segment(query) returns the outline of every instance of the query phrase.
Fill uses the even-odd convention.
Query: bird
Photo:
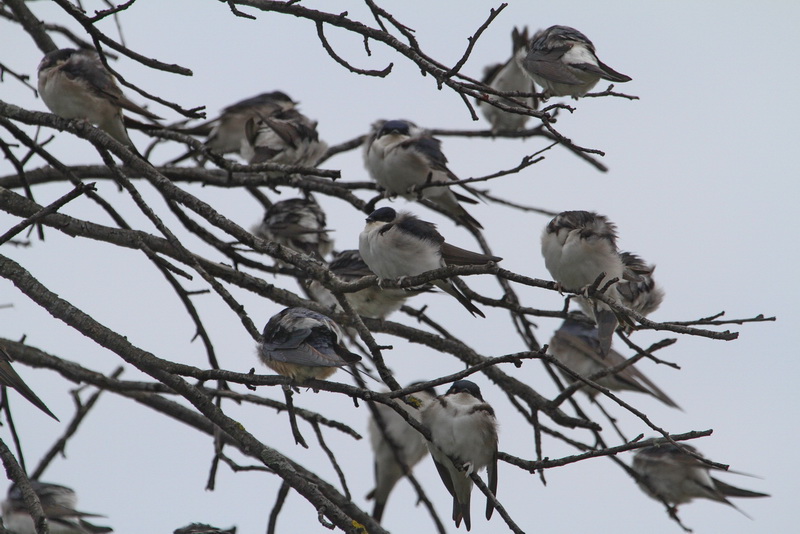
[[[485,85],[500,92],[520,92],[535,93],[536,88],[520,65],[516,55],[526,53],[529,39],[527,26],[520,31],[516,26],[512,31],[512,57],[504,63],[498,63],[486,67],[481,82]],[[491,104],[482,100],[478,100],[478,104],[484,116],[491,123],[493,131],[513,131],[522,129],[531,116],[523,115],[502,110]],[[538,101],[534,96],[510,98],[489,96],[489,100],[496,100],[505,104],[515,106],[523,105],[534,109],[538,108]]]
[[[48,108],[55,114],[66,119],[81,119],[92,123],[135,152],[139,154],[128,135],[123,119],[123,109],[138,114],[155,121],[161,118],[131,101],[122,92],[111,73],[104,67],[97,52],[92,50],[66,48],[52,51],[46,54],[38,66],[38,88],[40,96]]]
[[[638,255],[628,252],[621,252],[620,256],[625,269],[624,279],[617,283],[616,288],[622,305],[646,316],[658,309],[664,298],[664,291],[656,283],[652,274],[656,266],[649,265]],[[630,334],[631,326],[623,323],[622,328]]]
[[[268,117],[285,110],[292,109],[297,105],[287,94],[281,91],[272,91],[263,93],[240,101],[224,108],[219,116],[189,128],[174,128],[183,134],[206,136],[204,145],[214,152],[221,155],[232,153],[239,153],[245,136],[245,126],[248,120],[254,117],[264,116]],[[195,150],[191,150],[185,154],[171,161],[171,165],[177,163],[195,154]]]
[[[59,420],[37,395],[32,391],[14,369],[11,365],[12,359],[2,346],[0,346],[0,385],[13,388],[36,407],[57,421]]]
[[[320,313],[301,307],[289,307],[270,318],[263,331],[263,340],[258,346],[258,354],[264,364],[279,374],[290,378],[298,384],[311,379],[323,380],[329,377],[339,368],[360,361],[361,357],[347,350],[343,342],[344,334],[340,326],[330,318]]]
[[[359,251],[364,262],[381,279],[392,279],[418,275],[428,271],[451,265],[480,265],[503,260],[499,257],[468,251],[446,243],[434,224],[419,219],[409,212],[397,212],[391,207],[383,207],[374,211],[367,217],[365,227],[359,237]],[[441,279],[430,282],[452,296],[473,315],[486,316],[470,300],[457,289],[450,279]]]
[[[487,468],[488,486],[493,495],[497,495],[498,426],[493,408],[483,400],[479,386],[468,380],[455,381],[447,392],[429,404],[422,413],[422,422],[430,431],[431,439],[427,444],[437,470],[445,486],[453,498],[452,518],[458,529],[463,518],[467,531],[471,529],[470,500],[473,483],[469,475]],[[494,510],[493,502],[487,498],[486,519],[490,519]]]
[[[316,129],[317,123],[293,108],[288,108],[269,116],[259,115],[249,118],[245,124],[245,135],[241,142],[240,156],[251,164],[271,163],[312,167],[316,165],[328,149],[326,142],[320,140]]]
[[[372,515],[377,521],[381,521],[388,497],[396,484],[403,476],[406,468],[411,469],[424,458],[428,451],[424,437],[410,426],[407,422],[390,407],[382,404],[375,403],[375,407],[384,424],[386,435],[381,431],[380,426],[374,417],[369,418],[368,431],[374,456],[374,473],[376,486],[367,496],[368,500],[375,499]],[[415,419],[419,422],[421,413],[437,396],[433,387],[409,394],[414,407],[400,400],[393,401]],[[409,386],[414,386],[419,383],[413,383]]]
[[[681,450],[682,448],[699,455],[694,447],[684,444],[679,447],[670,443],[661,443],[639,449],[634,455],[632,468],[641,479],[637,482],[640,488],[649,496],[655,499],[661,498],[676,507],[681,504],[687,503],[696,498],[704,498],[726,504],[747,515],[730,501],[728,497],[770,497],[766,494],[736,487],[710,476],[710,471],[715,468],[704,463],[697,458]]]
[[[527,53],[517,56],[520,66],[532,80],[542,87],[546,96],[571,96],[575,98],[582,97],[592,89],[601,78],[607,80],[620,83],[630,81],[631,77],[618,72],[606,65],[597,58],[594,45],[582,32],[567,26],[555,25],[536,33],[527,47]]]
[[[549,346],[549,352],[562,364],[581,376],[588,377],[595,373],[614,367],[626,361],[625,357],[612,349],[604,356],[600,355],[598,329],[589,323],[589,319],[578,311],[572,316],[566,319],[552,337]],[[598,384],[614,391],[629,390],[644,393],[652,396],[669,406],[681,409],[672,399],[631,364],[620,371],[594,380]],[[586,387],[582,389],[592,398],[598,393],[594,388]],[[562,372],[571,381],[570,376]]]
[[[602,288],[613,279],[621,280],[635,277],[635,273],[626,269],[616,243],[616,226],[604,216],[594,212],[582,211],[564,211],[555,216],[544,229],[541,240],[541,248],[546,267],[560,288],[576,292],[582,292],[602,274],[603,278],[598,287]],[[588,306],[598,326],[601,356],[606,355],[610,349],[613,334],[619,323],[617,316],[606,304],[593,298]],[[607,296],[620,301],[616,281],[605,290]]]
[[[473,229],[482,229],[481,224],[463,208],[460,202],[478,204],[475,199],[453,192],[447,184],[459,180],[447,166],[447,159],[441,150],[441,141],[431,136],[411,122],[404,120],[377,121],[373,126],[378,132],[367,136],[363,155],[365,166],[372,179],[386,190],[389,195],[398,195],[408,200],[420,198],[428,201],[454,218],[457,223]],[[415,191],[411,189],[430,183],[441,184],[442,186],[428,187]],[[461,184],[471,194],[478,195],[475,191]]]
[[[192,523],[188,525],[174,530],[173,534],[236,534],[236,526],[225,530],[205,524],[199,523]]]
[[[347,299],[359,315],[370,318],[383,319],[401,308],[407,298],[429,289],[425,287],[420,290],[408,289],[384,289],[373,285],[364,289],[346,294]],[[362,259],[358,250],[352,249],[342,251],[334,254],[332,260],[328,266],[329,270],[343,281],[352,282],[366,276],[375,275]],[[314,300],[328,307],[332,310],[341,311],[337,299],[318,281],[313,279],[308,286],[309,292]]]
[[[64,486],[32,480],[30,484],[38,497],[49,525],[49,531],[53,534],[96,534],[113,532],[113,528],[94,525],[83,519],[89,517],[105,517],[100,515],[77,511],[75,507],[77,503],[77,497],[75,491]],[[16,484],[12,484],[8,491],[7,499],[1,503],[3,524],[6,530],[19,534],[36,534],[34,523],[24,502],[22,491]]]
[[[333,247],[333,241],[328,235],[329,231],[326,227],[326,215],[313,197],[282,200],[272,204],[266,211],[261,223],[252,229],[253,233],[264,240],[272,241],[296,251],[321,260],[331,252]]]

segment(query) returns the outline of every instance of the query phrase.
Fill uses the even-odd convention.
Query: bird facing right
[[[479,386],[468,380],[457,380],[445,394],[429,404],[422,414],[422,423],[431,430],[431,440],[427,444],[442,481],[453,498],[452,518],[458,528],[463,520],[468,532],[471,528],[470,503],[473,482],[469,475],[487,467],[488,487],[493,495],[497,494],[498,425],[492,407],[483,400]],[[494,510],[493,502],[487,498],[486,519],[490,519]],[[450,458],[458,462],[457,467]]]
[[[536,33],[528,46],[527,54],[517,56],[520,65],[533,81],[544,88],[545,94],[551,96],[571,96],[575,98],[583,96],[591,90],[601,78],[619,83],[630,81],[631,77],[618,72],[606,65],[597,58],[594,45],[583,33],[571,27],[556,25]]]
[[[397,212],[392,208],[384,207],[376,210],[367,217],[367,223],[359,238],[359,251],[363,260],[376,275],[383,279],[394,279],[417,275],[449,265],[481,265],[502,260],[502,258],[469,251],[446,243],[434,224],[421,220],[407,212]],[[486,317],[449,279],[430,281],[435,285],[458,300],[471,314]]]
[[[93,525],[83,518],[89,517],[104,517],[99,515],[77,511],[75,507],[77,503],[76,493],[70,488],[64,486],[31,480],[30,484],[38,497],[49,525],[50,534],[97,534],[113,532],[112,528]],[[3,525],[7,530],[17,534],[36,534],[36,529],[33,521],[24,502],[22,490],[14,483],[9,489],[7,499],[1,504]]]
[[[662,443],[639,449],[634,456],[632,468],[643,480],[638,486],[649,496],[656,499],[661,498],[674,506],[687,503],[696,498],[704,498],[726,504],[747,515],[729,501],[728,497],[768,497],[770,495],[739,488],[720,481],[710,475],[711,466],[704,463],[670,443]],[[694,447],[681,443],[682,447],[696,454],[698,452]]]

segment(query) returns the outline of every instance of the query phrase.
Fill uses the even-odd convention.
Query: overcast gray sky
[[[713,428],[713,436],[692,442],[708,457],[764,479],[721,475],[728,483],[772,494],[772,498],[736,501],[754,520],[720,504],[701,500],[681,507],[681,518],[698,533],[787,532],[796,527],[798,410],[797,303],[798,223],[798,120],[796,51],[800,50],[800,4],[787,2],[512,2],[481,38],[463,72],[478,77],[486,64],[508,58],[511,27],[526,24],[534,31],[557,23],[577,27],[593,40],[600,59],[634,79],[616,89],[642,97],[638,102],[612,98],[578,100],[575,113],[559,116],[558,129],[581,145],[605,150],[609,173],[602,174],[557,146],[542,163],[490,184],[494,194],[555,211],[570,209],[597,210],[618,224],[621,246],[658,265],[656,276],[668,296],[653,320],[692,320],[725,310],[727,318],[778,315],[778,322],[735,326],[741,337],[733,343],[685,337],[659,356],[682,366],[680,371],[642,361],[639,367],[685,409],[679,412],[635,393],[621,395],[672,433]],[[358,38],[332,28],[326,32],[339,53],[360,68],[381,68],[394,61],[394,72],[384,80],[353,75],[332,61],[319,45],[312,22],[247,9],[258,21],[235,18],[220,2],[139,2],[120,16],[127,45],[143,54],[193,69],[193,78],[153,72],[126,59],[114,66],[134,84],[188,107],[206,105],[210,116],[226,105],[261,92],[280,89],[301,102],[301,111],[319,121],[319,135],[332,145],[363,133],[374,119],[404,117],[427,127],[477,128],[457,94],[442,89],[404,58],[375,43],[368,58]],[[280,480],[261,473],[232,474],[221,468],[216,492],[203,491],[213,450],[210,440],[125,399],[107,393],[44,479],[76,488],[83,510],[104,514],[118,533],[167,532],[192,521],[239,527],[241,534],[263,532]],[[49,232],[29,248],[2,247],[0,252],[20,262],[53,291],[159,357],[204,367],[205,355],[177,298],[142,254]],[[680,528],[611,461],[600,458],[547,471],[547,483],[502,463],[498,498],[526,532],[680,532]],[[0,302],[14,305],[0,311],[0,336],[16,339],[26,334],[28,344],[108,373],[120,359],[51,318],[8,283],[0,281]],[[415,31],[423,50],[447,65],[455,62],[495,2],[380,2]],[[539,235],[548,218],[483,204],[472,210],[505,268],[534,277],[549,278],[539,251]],[[429,303],[432,316],[481,352],[495,356],[524,349],[501,310],[487,309],[487,320],[472,319],[454,300],[440,294],[416,298],[411,304]],[[543,146],[542,141],[447,139],[443,146],[452,170],[463,179],[507,168]],[[254,344],[238,321],[214,295],[195,297],[225,369],[266,372],[256,361]],[[292,444],[285,415],[226,402],[224,409],[264,442],[333,481],[336,477],[318,446],[305,451]],[[401,384],[461,370],[459,361],[380,335],[377,341],[396,346],[386,357]],[[356,504],[371,509],[363,497],[373,486],[369,444],[329,432],[327,441],[343,464]],[[500,391],[477,374],[485,399],[498,409],[501,450],[526,458],[535,458],[531,433]],[[16,396],[12,398],[29,465],[34,463],[65,429]],[[430,532],[433,524],[402,481],[389,501],[383,525],[393,532]],[[237,223],[248,228],[262,217],[260,207],[243,191],[186,187]],[[0,22],[1,62],[33,77],[41,56],[29,36],[4,21]],[[53,372],[16,367],[63,422],[71,416],[70,385]],[[336,395],[302,391],[296,404],[344,420],[365,433],[367,411]],[[337,200],[322,199],[338,249],[356,248],[364,216]],[[280,519],[279,532],[322,532],[309,503],[292,493]],[[49,150],[74,165],[100,162],[89,143],[58,132]],[[450,499],[428,458],[415,470],[451,533]],[[1,100],[32,109],[47,109],[29,90],[7,76],[0,87]],[[99,189],[138,229],[153,230],[115,185],[100,182]],[[234,293],[259,328],[282,306],[239,291]],[[475,249],[469,234],[421,206],[409,208],[437,225],[452,244]],[[327,161],[324,167],[341,169],[344,180],[366,180],[359,150]],[[549,396],[555,390],[537,363],[506,370]],[[360,3],[320,1],[302,3],[372,23]],[[534,307],[558,309],[562,302],[556,293],[518,288],[523,300]],[[92,202],[79,198],[64,213],[110,225]],[[30,6],[43,20],[76,27],[53,3],[35,2]],[[607,403],[628,437],[652,433],[638,420]],[[499,516],[486,523],[475,495],[472,533],[500,532],[504,526]],[[35,187],[36,201],[46,205],[72,188],[65,183]],[[469,277],[470,287],[499,298],[499,286],[489,277]],[[560,442],[545,438],[545,455],[554,458],[574,453]],[[545,343],[560,321],[540,319],[536,335]],[[641,331],[633,339],[643,346],[667,336]],[[141,182],[144,197],[164,213],[159,195]],[[180,151],[162,148],[152,158],[157,164]],[[0,212],[0,233],[18,221]],[[178,117],[154,103],[149,108],[172,121]],[[257,392],[281,400],[279,388]],[[143,148],[146,138],[134,132],[133,141]],[[0,176],[14,171],[0,161]],[[114,36],[112,22],[101,26]]]

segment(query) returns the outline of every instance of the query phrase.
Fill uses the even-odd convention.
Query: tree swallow
[[[458,201],[476,204],[476,200],[453,192],[446,184],[459,179],[447,167],[447,160],[441,150],[441,141],[429,135],[409,121],[399,120],[376,122],[378,129],[377,134],[368,136],[364,154],[365,166],[371,177],[391,195],[399,195],[408,200],[419,198],[428,200],[452,216],[460,224],[482,230],[480,223],[467,213]],[[440,187],[428,187],[415,192],[409,189],[429,183],[444,184]]]
[[[621,304],[645,316],[655,311],[662,303],[664,296],[664,291],[657,286],[652,274],[656,266],[649,265],[641,258],[635,254],[628,252],[621,252],[620,256],[625,269],[625,278],[616,285]],[[623,325],[624,330],[629,333],[631,329],[630,325]]]
[[[277,202],[268,208],[261,223],[252,230],[254,234],[268,241],[272,241],[296,251],[321,260],[330,253],[333,247],[333,241],[328,235],[329,230],[326,229],[326,215],[313,198],[307,199],[299,198],[289,199]]]
[[[314,167],[327,150],[327,144],[320,140],[316,129],[317,123],[293,108],[288,108],[269,116],[259,115],[248,119],[245,125],[245,136],[241,143],[241,156],[251,164],[267,162],[288,165]]]
[[[453,519],[458,529],[463,518],[467,531],[471,529],[470,500],[473,483],[469,475],[487,467],[488,488],[497,495],[497,479],[498,425],[492,407],[483,400],[479,387],[471,381],[460,380],[453,383],[447,393],[429,404],[422,414],[422,423],[430,429],[432,441],[428,442],[428,447],[443,483],[453,497]],[[492,502],[487,499],[486,518],[490,519],[494,509]],[[456,461],[456,466],[450,458]]]
[[[123,122],[123,109],[139,114],[151,120],[156,120],[161,118],[126,98],[111,74],[103,65],[97,53],[93,50],[60,49],[50,52],[44,56],[38,67],[38,90],[43,101],[54,114],[66,119],[80,119],[88,121],[103,130],[118,141],[136,151],[135,147],[129,137]]]
[[[519,64],[532,80],[544,88],[546,94],[552,96],[571,96],[575,98],[583,96],[591,90],[601,78],[620,83],[629,81],[633,78],[613,70],[598,59],[592,42],[581,32],[571,27],[556,25],[536,33],[528,46],[527,54],[518,55]]]
[[[493,64],[485,68],[482,83],[500,92],[523,92],[534,93],[536,88],[520,65],[517,57],[520,53],[524,56],[527,52],[527,45],[529,40],[527,26],[521,31],[515,27],[512,32],[512,57],[504,63]],[[478,105],[486,118],[492,125],[492,130],[496,131],[509,130],[513,131],[522,129],[530,117],[502,110],[482,100],[478,100]],[[501,98],[489,95],[490,100],[498,99],[505,104],[517,106],[521,104],[534,109],[538,108],[538,100],[534,97]]]
[[[621,281],[625,276],[632,277],[632,272],[626,270],[616,244],[616,227],[606,217],[593,212],[579,211],[566,211],[559,214],[546,226],[541,239],[542,254],[545,260],[546,268],[561,288],[577,292],[590,285],[602,274],[605,276],[598,287],[602,288],[607,282],[615,278]],[[607,354],[610,349],[613,334],[618,324],[617,316],[607,305],[594,299],[591,303],[591,311],[598,325],[601,355]],[[607,296],[620,300],[617,288],[618,283],[614,283],[606,291]]]
[[[600,354],[598,329],[587,322],[568,318],[554,334],[549,345],[549,352],[561,363],[579,375],[588,377],[595,373],[619,365],[627,359],[612,349],[604,356]],[[600,385],[612,390],[631,390],[651,395],[669,406],[680,409],[678,405],[643,374],[631,365],[619,372],[594,380]],[[583,389],[591,398],[598,394],[597,390],[585,386]],[[563,373],[568,380],[572,381],[571,377]],[[583,317],[582,313],[576,316]]]
[[[375,499],[372,516],[380,523],[389,495],[396,484],[403,476],[406,468],[410,469],[423,459],[427,452],[425,439],[391,408],[385,405],[376,403],[375,407],[383,421],[389,441],[384,435],[375,419],[370,417],[368,428],[370,441],[374,454],[374,471],[376,487],[367,495],[367,499]],[[431,388],[411,394],[412,402],[416,400],[414,408],[401,400],[394,400],[402,408],[419,422],[421,413],[436,397],[435,389]]]
[[[279,374],[290,378],[299,384],[311,379],[323,380],[329,377],[339,368],[360,361],[361,357],[347,350],[344,344],[344,333],[338,324],[326,316],[308,309],[299,307],[289,307],[270,318],[263,331],[263,341],[259,344],[258,353],[264,364]]]
[[[83,519],[89,517],[104,517],[100,515],[76,511],[77,497],[73,490],[63,486],[31,480],[30,483],[38,497],[49,525],[49,531],[54,534],[95,534],[113,532],[113,528],[96,526]],[[17,534],[36,534],[34,523],[28,511],[23,499],[22,491],[14,484],[9,489],[7,499],[1,504],[3,525],[7,530]]]
[[[446,243],[434,224],[419,219],[411,213],[405,212],[398,213],[392,208],[384,207],[376,210],[366,219],[367,223],[359,238],[359,251],[363,260],[376,275],[383,279],[393,279],[418,275],[428,271],[451,265],[482,265],[491,262],[499,262],[503,258],[468,251]],[[460,292],[449,279],[430,282],[455,298],[473,315],[485,316],[469,299]]]
[[[379,319],[384,319],[399,309],[408,297],[415,295],[425,290],[387,289],[373,286],[358,291],[345,294],[348,300],[358,314],[364,317]],[[375,275],[362,259],[358,250],[346,250],[335,254],[328,267],[337,277],[346,282],[353,282],[365,276]],[[315,279],[309,285],[308,289],[313,299],[333,310],[340,310],[338,302],[334,296]]]
[[[0,345],[0,385],[10,387],[14,389],[30,402],[42,411],[57,421],[60,421],[27,385],[13,368],[11,364],[12,359]]]
[[[645,482],[638,485],[649,496],[656,499],[660,497],[674,506],[689,502],[696,498],[704,498],[726,504],[740,511],[727,497],[768,497],[770,495],[739,488],[720,481],[710,475],[710,467],[694,457],[681,451],[676,445],[665,443],[639,449],[634,456],[632,468]],[[696,448],[682,443],[680,446],[696,453]]]

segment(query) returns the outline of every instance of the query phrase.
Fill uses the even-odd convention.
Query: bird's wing
[[[498,262],[503,259],[500,257],[478,253],[466,250],[447,243],[443,242],[441,246],[441,254],[443,259],[447,265],[481,265],[490,262]]]
[[[496,497],[498,484],[497,451],[495,448],[492,460],[487,467],[488,486],[492,494]],[[492,501],[487,496],[487,500],[485,516],[488,521],[491,517],[495,508]]]
[[[10,357],[1,346],[0,348],[0,384],[13,388],[31,403],[48,415],[58,421],[58,419],[41,400],[27,385],[12,367],[10,362],[12,361]]]
[[[526,69],[550,81],[570,85],[579,85],[585,82],[581,80],[570,71],[568,66],[561,61],[562,56],[572,47],[564,46],[545,50],[532,50],[523,61],[523,64]]]

